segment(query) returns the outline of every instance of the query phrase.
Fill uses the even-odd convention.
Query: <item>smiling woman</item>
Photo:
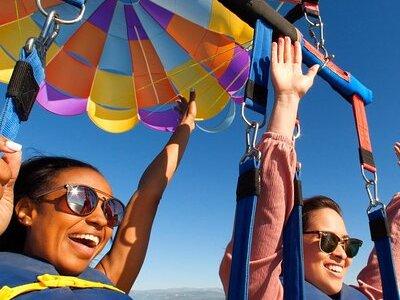
[[[20,168],[18,178],[19,157],[7,156],[5,160],[11,170],[11,176],[5,176],[4,192],[0,200],[0,225],[8,228],[0,237],[0,299],[13,299],[17,297],[35,299],[125,299],[130,297],[124,293],[129,292],[142,266],[146,253],[152,225],[161,196],[179,164],[194,126],[196,107],[193,94],[189,103],[182,97],[178,108],[182,116],[181,124],[177,128],[165,147],[149,166],[142,176],[136,191],[125,208],[122,202],[113,197],[112,189],[103,175],[94,167],[88,164],[74,159],[59,157],[37,157],[24,162]],[[113,229],[119,226],[111,250],[103,257],[94,269],[88,266],[96,255],[100,253],[112,236]]]
[[[318,69],[315,65],[304,76],[301,67],[302,58],[300,45],[297,41],[293,48],[290,39],[286,38],[280,38],[272,44],[271,63],[271,74],[275,92],[275,104],[268,128],[268,132],[264,135],[258,147],[261,154],[261,169],[260,173],[261,189],[255,216],[250,263],[249,286],[249,299],[255,300],[264,299],[284,299],[284,290],[280,280],[282,259],[282,238],[284,226],[293,207],[294,202],[294,189],[293,182],[297,163],[292,136],[294,131],[298,107],[300,98],[310,89]],[[350,238],[345,225],[340,208],[332,199],[324,196],[317,196],[304,201],[303,208],[303,216],[304,274],[305,275],[304,290],[305,299],[340,299],[344,300],[367,299],[365,295],[356,289],[344,284],[344,278],[362,242],[358,239]],[[230,269],[232,264],[232,241],[227,248],[220,267],[220,274],[225,290],[228,290]]]

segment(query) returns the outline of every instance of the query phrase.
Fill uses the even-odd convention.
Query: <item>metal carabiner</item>
[[[362,165],[361,167],[361,171],[363,178],[365,182],[365,186],[369,199],[369,205],[366,212],[370,212],[373,208],[380,206],[384,207],[384,204],[379,200],[378,193],[378,177],[377,172],[374,172],[368,171],[374,175],[374,178],[369,178],[366,174],[365,169]]]
[[[73,24],[81,21],[85,12],[86,8],[84,4],[83,3],[81,9],[80,7],[80,12],[78,15],[78,16],[71,20],[66,20],[62,19],[57,16],[56,16],[55,20],[57,23],[64,24]],[[36,0],[36,3],[38,7],[42,14],[44,14],[47,18],[49,14],[45,9],[44,9],[41,3],[41,0]]]
[[[41,60],[43,65],[45,65],[47,51],[50,47],[59,33],[60,29],[60,25],[54,20],[57,18],[57,14],[55,11],[51,11],[48,15],[44,24],[41,31],[40,35],[36,38],[32,37],[27,40],[24,48],[27,53],[28,54],[32,53],[33,47],[35,47]]]
[[[261,124],[257,122],[249,120],[246,116],[245,113],[246,104],[243,101],[241,108],[241,116],[244,121],[248,126],[252,126],[254,122],[258,124],[258,128],[263,128],[266,123],[266,113],[263,117],[263,122]]]
[[[329,54],[329,53],[325,45],[325,37],[324,24],[320,15],[318,18],[314,17],[317,20],[314,22],[311,20],[309,15],[305,11],[304,16],[309,25],[309,33],[314,42],[316,48],[323,51],[324,58],[324,62],[320,67],[319,71],[326,67],[327,63],[332,60],[333,60],[334,56],[333,54]],[[317,38],[317,34],[313,31],[316,27],[319,31],[318,37]]]
[[[245,152],[240,161],[241,162],[243,162],[246,158],[250,157],[254,157],[258,160],[262,159],[261,158],[261,152],[256,148],[256,144],[259,127],[259,123],[255,122],[252,122],[251,124],[247,126],[246,131],[246,148]]]

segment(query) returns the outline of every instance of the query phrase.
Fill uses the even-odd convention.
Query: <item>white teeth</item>
[[[343,271],[343,267],[342,267],[338,265],[330,264],[325,266],[327,267],[327,268],[332,271],[336,273],[341,273]]]
[[[96,246],[99,244],[100,240],[100,238],[96,236],[89,234],[73,234],[69,236],[73,238],[84,239],[89,240],[94,242]]]

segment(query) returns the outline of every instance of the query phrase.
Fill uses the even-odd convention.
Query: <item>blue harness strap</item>
[[[86,0],[61,0],[63,1],[74,6],[78,8],[82,8],[82,7],[86,2]]]
[[[254,33],[254,38],[249,76],[245,89],[245,103],[246,107],[262,115],[266,115],[266,108],[267,104],[269,73],[272,38],[272,28],[261,20],[257,20]]]
[[[284,296],[285,300],[298,300],[305,299],[304,292],[304,269],[302,221],[302,207],[303,203],[301,183],[297,173],[294,179],[294,198],[295,202],[283,232],[283,276]]]
[[[254,220],[255,216],[257,200],[259,193],[260,185],[259,168],[260,162],[258,157],[247,152],[239,165],[239,176],[237,188],[237,198],[233,239],[232,265],[231,268],[228,295],[229,300],[242,299],[248,299],[249,274],[250,270],[249,264],[250,260]],[[252,56],[249,79],[246,88],[246,94],[245,107],[265,117],[267,97],[267,89],[269,77],[269,70],[272,36],[272,29],[261,21],[257,21],[254,37],[253,51]],[[257,134],[258,124],[255,131],[255,138]]]
[[[14,141],[18,133],[21,122],[27,120],[33,104],[39,90],[39,86],[44,80],[44,70],[37,52],[34,48],[30,54],[27,54],[23,48],[20,55],[20,61],[18,61],[11,78],[6,95],[0,95],[0,98],[4,98],[4,106],[0,122],[0,134]]]
[[[229,287],[228,300],[241,299],[248,299],[249,269],[249,265],[251,250],[253,228],[258,194],[259,196],[259,162],[255,157],[247,159],[240,164],[239,169],[239,177],[237,187],[237,199],[233,243],[233,253]]]
[[[388,228],[385,208],[381,207],[380,209],[368,212],[369,224],[370,225],[371,237],[374,242],[378,260],[381,278],[384,299],[399,300],[400,298],[395,269],[392,255],[392,251],[390,237],[390,233]]]

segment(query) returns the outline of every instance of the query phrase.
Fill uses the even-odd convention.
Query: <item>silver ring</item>
[[[78,16],[74,19],[70,20],[65,20],[57,17],[56,16],[54,20],[59,23],[62,24],[73,24],[78,22],[82,20],[85,10],[85,5],[83,4],[81,8],[81,10]],[[47,17],[48,15],[47,11],[42,7],[41,0],[36,0],[36,3],[40,11]]]

